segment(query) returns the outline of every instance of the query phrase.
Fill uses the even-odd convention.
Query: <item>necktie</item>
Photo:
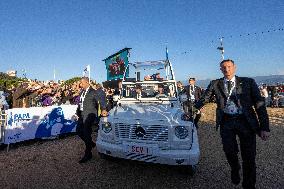
[[[194,93],[194,87],[192,86],[190,86],[190,94],[193,95]]]
[[[229,94],[231,90],[233,85],[232,81],[227,81],[227,86],[228,92]]]

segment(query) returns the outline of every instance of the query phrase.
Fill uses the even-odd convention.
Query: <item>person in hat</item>
[[[201,88],[197,86],[196,85],[196,79],[192,77],[190,77],[188,81],[189,83],[189,85],[185,86],[182,92],[183,93],[187,95],[187,100],[184,104],[184,111],[192,116],[193,116],[193,111],[195,103],[201,98],[202,92]],[[196,115],[193,121],[196,127],[197,129],[198,127],[198,121],[200,120],[201,116],[201,114],[196,114]]]

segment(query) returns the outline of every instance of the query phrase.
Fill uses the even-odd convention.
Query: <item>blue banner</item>
[[[4,131],[5,140],[4,141],[5,144],[14,143],[26,140],[37,138],[46,138],[55,136],[66,133],[75,132],[76,130],[77,122],[74,116],[76,112],[77,106],[75,105],[63,105],[61,106],[35,107],[27,108],[18,108],[10,109],[6,111],[7,115],[7,125]]]

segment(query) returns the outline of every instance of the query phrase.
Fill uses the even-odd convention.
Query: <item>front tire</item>
[[[188,172],[190,176],[194,176],[196,174],[197,170],[197,165],[189,165],[188,168]]]
[[[184,174],[191,176],[194,176],[197,171],[197,165],[188,165],[180,167],[180,171],[183,175]]]
[[[106,160],[110,158],[106,155],[106,154],[98,152],[98,154],[100,158]]]

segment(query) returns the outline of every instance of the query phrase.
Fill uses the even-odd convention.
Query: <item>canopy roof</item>
[[[128,63],[132,65],[137,69],[139,68],[152,67],[166,67],[168,63],[168,60],[160,60],[156,61],[150,61],[140,62]]]

